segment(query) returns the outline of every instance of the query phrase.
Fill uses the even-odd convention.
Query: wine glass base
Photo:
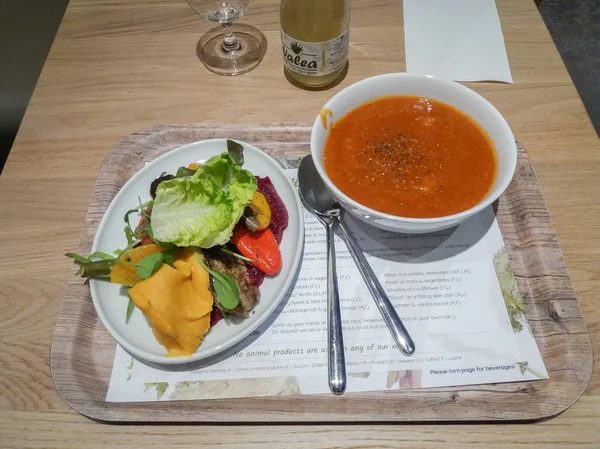
[[[231,52],[225,51],[223,45],[223,34],[215,37],[205,43],[200,52],[201,59],[206,68],[215,73],[221,75],[232,76],[245,73],[253,69],[261,62],[263,54],[263,50],[261,42],[255,37],[246,33],[234,33],[239,43],[239,49]]]

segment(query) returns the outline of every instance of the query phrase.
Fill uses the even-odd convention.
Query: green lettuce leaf
[[[171,243],[180,246],[196,246],[202,248],[209,248],[216,245],[222,245],[230,240],[234,227],[240,219],[245,208],[250,202],[257,187],[257,182],[253,174],[242,168],[226,153],[210,158],[191,178],[178,178],[161,182],[158,186],[151,217],[153,236],[157,241]]]

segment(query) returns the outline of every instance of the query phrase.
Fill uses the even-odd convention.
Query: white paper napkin
[[[406,72],[436,76],[457,81],[486,81],[490,80],[513,83],[495,0],[404,0],[404,20],[406,67]]]

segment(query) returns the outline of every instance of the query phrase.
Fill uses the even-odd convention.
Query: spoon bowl
[[[327,186],[323,181],[314,164],[311,155],[307,155],[302,161],[298,172],[299,184],[299,189],[303,200],[308,210],[315,214],[325,214],[332,209],[339,209],[335,198]]]

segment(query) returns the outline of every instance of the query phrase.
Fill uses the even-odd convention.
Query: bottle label
[[[307,42],[294,39],[281,31],[282,46],[284,61],[288,69],[299,74],[313,76],[320,76],[329,74],[343,67],[346,63],[348,58],[349,40],[349,26],[344,33],[333,39],[323,42]]]

